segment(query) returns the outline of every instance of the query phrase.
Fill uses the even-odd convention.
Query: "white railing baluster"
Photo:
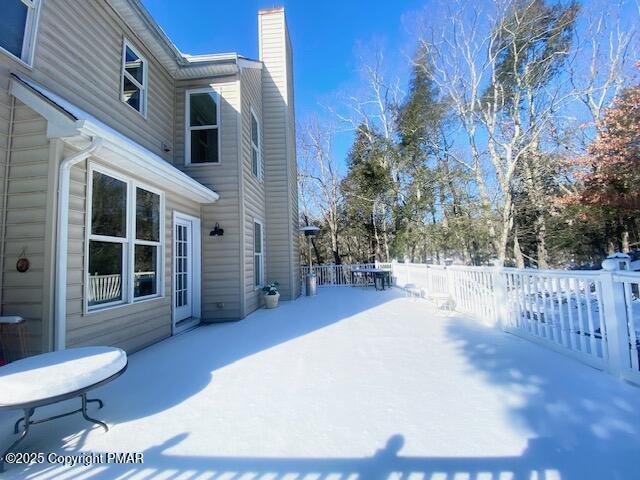
[[[585,300],[587,307],[587,317],[589,332],[590,347],[592,355],[597,355],[596,333],[594,325],[592,307],[591,284],[590,282],[585,281]]]
[[[356,268],[390,268],[397,287],[405,288],[412,283],[426,299],[451,299],[457,310],[493,323],[499,322],[507,330],[570,354],[591,365],[611,371],[640,384],[637,340],[640,327],[640,301],[637,297],[640,286],[640,273],[545,270],[434,265],[392,262],[388,264],[377,263],[316,265],[312,270],[318,277],[318,286],[348,286],[362,281],[351,276]],[[111,298],[120,294],[120,276],[116,278],[90,278],[89,290],[93,299]],[[301,269],[301,281],[311,269],[304,265]]]
[[[577,311],[578,326],[579,326],[577,333],[579,336],[580,348],[581,352],[586,353],[587,351],[587,342],[584,333],[585,328],[584,323],[584,318],[582,310],[581,294],[580,285],[580,280],[576,279],[574,283],[574,288],[575,300]]]
[[[629,345],[631,368],[637,372],[639,368],[638,350],[637,347],[636,328],[634,320],[633,303],[633,293],[632,284],[629,282],[623,282],[627,315],[627,329],[629,333]]]
[[[569,348],[569,337],[565,321],[563,308],[562,297],[562,278],[555,278],[556,284],[555,289],[556,289],[554,297],[554,305],[557,300],[558,309],[559,333],[559,339],[561,344],[565,347]]]

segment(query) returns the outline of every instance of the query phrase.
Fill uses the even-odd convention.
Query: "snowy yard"
[[[456,314],[437,312],[423,300],[407,299],[398,289],[384,292],[346,287],[319,290],[319,296],[282,304],[277,310],[260,310],[241,322],[206,326],[163,342],[131,356],[128,371],[119,379],[93,392],[105,401],[105,407],[97,416],[113,426],[108,434],[98,428],[85,430],[89,425],[76,416],[33,427],[23,450],[74,455],[95,452],[144,452],[144,465],[100,465],[65,467],[53,465],[9,466],[3,478],[63,479],[290,479],[382,479],[391,478],[443,480],[570,479],[634,479],[640,476],[640,389],[554,352]],[[14,416],[0,416],[0,442],[8,445]]]

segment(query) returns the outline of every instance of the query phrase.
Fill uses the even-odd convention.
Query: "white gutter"
[[[101,148],[103,142],[102,138],[94,137],[90,145],[84,149],[64,159],[59,166],[58,181],[57,222],[56,249],[56,263],[55,300],[54,329],[55,341],[54,346],[55,350],[64,350],[66,343],[66,313],[67,279],[68,233],[68,221],[70,174],[72,166],[84,160]]]

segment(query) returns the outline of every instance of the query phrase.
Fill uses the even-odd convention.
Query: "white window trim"
[[[185,117],[184,121],[185,155],[185,165],[189,165],[195,167],[217,165],[221,165],[221,138],[220,119],[221,113],[220,96],[220,92],[211,86],[202,88],[191,89],[185,90]],[[218,162],[191,163],[191,131],[198,130],[208,130],[211,129],[217,129],[218,133],[217,139],[218,141]],[[216,126],[202,126],[190,127],[190,95],[197,93],[214,93],[216,104]]]
[[[85,315],[165,297],[165,229],[165,196],[164,192],[101,165],[90,163],[88,167],[85,227],[84,256],[84,286],[83,311]],[[124,244],[123,253],[123,261],[122,300],[93,306],[89,306],[89,243],[91,241],[105,241]],[[106,175],[126,183],[127,187],[127,206],[126,217],[127,233],[126,237],[114,237],[91,234],[93,179],[94,171]],[[136,188],[140,188],[159,195],[160,199],[160,223],[159,242],[136,240]],[[134,298],[135,245],[152,245],[158,247],[157,264],[157,294]]]
[[[261,182],[263,178],[262,171],[262,166],[261,129],[261,124],[257,115],[252,106],[250,109],[250,141],[252,154],[253,155],[253,151],[257,151],[257,173],[253,175]],[[257,145],[253,142],[252,131],[252,122],[254,118],[257,125],[258,144]],[[253,157],[252,155],[251,162],[252,174],[253,174]]]
[[[254,217],[253,247],[253,258],[254,256],[253,267],[254,273],[253,278],[255,290],[259,290],[263,288],[265,284],[265,264],[264,260],[265,254],[265,233],[264,222]],[[256,224],[260,225],[261,235],[261,251],[259,254],[255,252],[255,226]],[[260,256],[260,284],[255,286],[255,258],[256,254]]]
[[[21,56],[19,58],[4,48],[0,47],[0,51],[22,64],[31,69],[33,66],[33,61],[35,53],[35,49],[40,13],[41,0],[19,0],[29,8],[26,20]]]
[[[129,40],[123,38],[121,62],[120,98],[122,102],[134,111],[141,115],[146,119],[147,117],[148,80],[148,67],[149,65],[147,59],[142,55],[138,51]],[[128,47],[140,60],[143,64],[143,84],[140,84],[132,75],[127,72],[125,67],[126,63],[126,51]],[[141,90],[141,110],[139,111],[126,102],[124,95],[124,83],[125,77]]]
[[[131,180],[132,196],[132,239],[130,243],[131,261],[132,275],[130,280],[135,281],[135,246],[139,245],[154,246],[157,248],[156,268],[157,274],[157,293],[139,297],[135,297],[135,292],[132,284],[130,291],[130,303],[138,302],[159,297],[164,297],[164,289],[165,283],[163,265],[164,267],[164,245],[165,241],[164,220],[164,196],[163,192],[138,181]],[[137,226],[136,222],[137,200],[137,188],[139,188],[159,196],[159,241],[154,241],[137,239]]]

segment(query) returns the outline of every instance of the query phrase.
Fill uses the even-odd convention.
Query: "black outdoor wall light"
[[[213,230],[211,230],[210,235],[211,236],[223,236],[224,234],[224,229],[220,228],[219,224],[216,222]]]

